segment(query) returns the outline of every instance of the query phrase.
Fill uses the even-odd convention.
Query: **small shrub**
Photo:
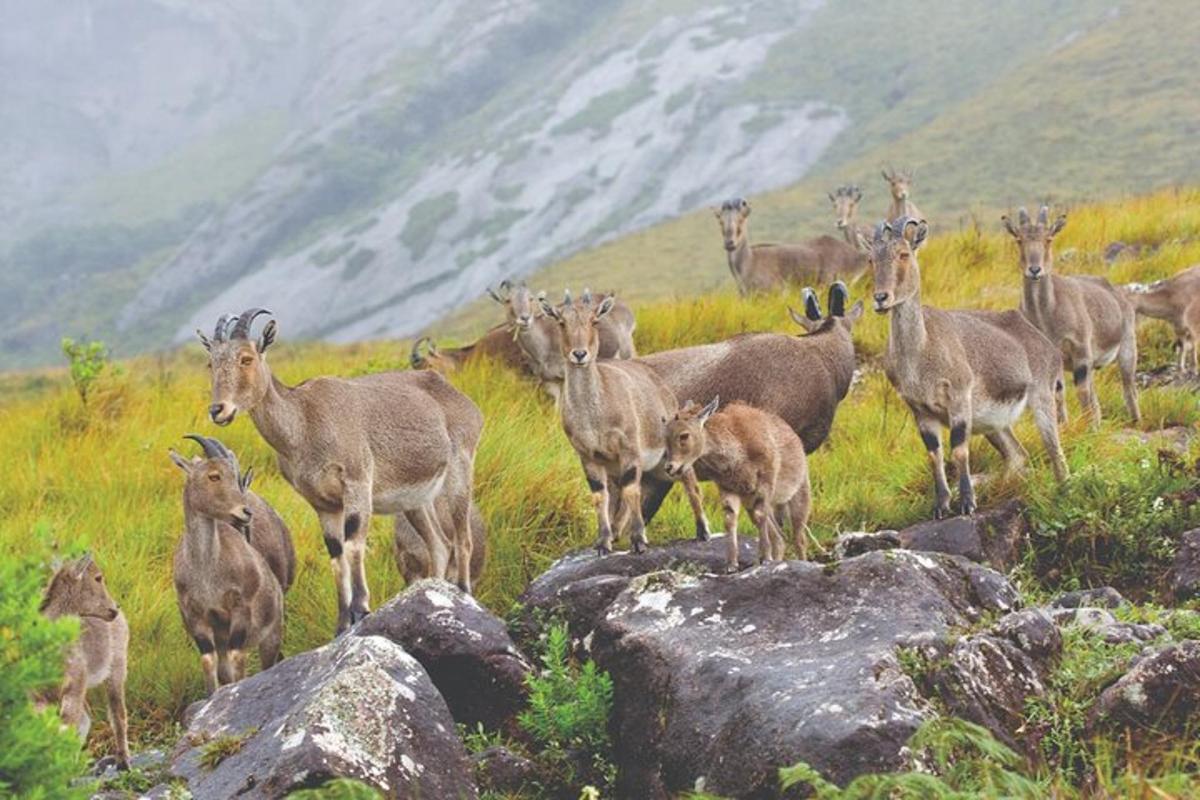
[[[528,679],[529,705],[518,717],[518,725],[539,747],[537,762],[566,786],[578,788],[587,785],[598,787],[606,797],[615,777],[615,770],[610,761],[611,748],[607,728],[612,705],[612,679],[589,661],[579,665],[571,659],[570,635],[565,624],[557,622],[546,629],[542,671]]]
[[[71,785],[83,770],[84,758],[79,740],[73,731],[63,728],[55,709],[37,712],[30,699],[31,695],[49,690],[58,685],[62,678],[63,650],[78,631],[77,621],[67,619],[50,622],[39,613],[38,607],[43,588],[43,571],[32,562],[0,558],[0,796],[38,799],[87,797],[89,788]]]
[[[62,351],[69,363],[71,380],[82,402],[86,407],[91,389],[103,373],[109,362],[109,351],[103,342],[82,340],[78,342],[68,337],[62,339],[61,345]]]

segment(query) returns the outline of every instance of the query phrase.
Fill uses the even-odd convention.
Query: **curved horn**
[[[592,294],[590,288],[585,287],[582,294],[581,299],[582,303],[586,306],[590,306],[592,303]]]
[[[830,316],[837,317],[845,317],[845,306],[848,295],[848,291],[845,283],[839,280],[831,286],[828,299]]]
[[[192,440],[200,444],[206,457],[227,460],[236,463],[236,459],[231,451],[218,440],[206,437],[196,434],[187,434],[183,438]]]
[[[808,319],[815,322],[820,321],[822,317],[818,299],[815,291],[810,287],[805,287],[802,295],[804,303],[805,314]]]
[[[573,301],[569,289],[564,289],[564,306],[570,306]]]
[[[1039,209],[1038,218],[1038,224],[1042,226],[1047,226],[1049,222],[1048,215],[1049,217],[1049,210],[1048,206],[1043,204]]]
[[[229,329],[229,324],[232,320],[230,314],[222,314],[219,318],[215,326],[212,341],[214,343],[223,342],[228,339]]]
[[[1030,221],[1029,213],[1025,207],[1018,208],[1018,223],[1023,227],[1028,225]]]
[[[256,317],[265,314],[272,314],[269,310],[257,307],[248,309],[238,316],[232,330],[229,335],[231,339],[249,339],[251,327]]]
[[[429,341],[429,336],[423,336],[414,341],[410,354],[410,365],[415,369],[419,369],[425,360],[420,353],[420,348],[423,343]]]

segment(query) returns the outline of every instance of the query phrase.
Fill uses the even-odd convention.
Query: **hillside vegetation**
[[[93,549],[132,625],[130,698],[133,738],[150,741],[168,733],[186,705],[203,693],[198,658],[179,621],[170,574],[171,555],[182,529],[181,476],[167,458],[168,447],[188,449],[183,433],[217,434],[259,476],[255,486],[291,526],[299,558],[297,582],[287,597],[286,654],[324,644],[332,634],[336,605],[313,511],[280,477],[272,452],[247,419],[219,432],[207,420],[208,377],[198,344],[175,352],[123,362],[92,390],[86,408],[60,373],[8,378],[0,395],[0,434],[10,458],[0,489],[0,555]],[[1074,477],[1064,486],[1055,485],[1028,422],[1017,431],[1035,458],[1025,478],[989,481],[980,491],[983,506],[1017,495],[1031,504],[1039,529],[1055,534],[1040,542],[1058,565],[1054,581],[1028,583],[1030,591],[1112,581],[1135,598],[1154,598],[1153,571],[1166,568],[1177,533],[1197,518],[1197,511],[1159,499],[1187,484],[1185,478],[1153,467],[1157,444],[1121,432],[1126,422],[1115,372],[1103,370],[1098,377],[1106,423],[1098,433],[1085,430],[1073,392],[1064,445]],[[595,526],[581,470],[549,402],[532,384],[492,363],[477,363],[454,376],[454,383],[481,406],[487,421],[477,462],[477,497],[489,525],[489,563],[478,593],[485,603],[503,615],[531,578],[567,549],[591,543]],[[812,456],[815,535],[828,544],[838,531],[901,526],[927,517],[932,497],[926,459],[909,413],[874,364],[887,338],[886,320],[869,312],[854,332],[863,375],[841,407],[828,443]],[[1159,278],[1200,260],[1200,192],[1188,190],[1075,209],[1058,245],[1062,270],[1105,274],[1115,282]],[[935,234],[921,254],[925,301],[944,306],[1014,307],[1020,290],[1014,249],[1000,233],[973,230]],[[639,350],[646,352],[721,339],[751,330],[794,331],[785,305],[798,302],[794,292],[741,299],[728,289],[686,300],[637,304]],[[277,375],[290,384],[318,374],[352,375],[406,366],[406,343],[384,342],[344,346],[288,344],[289,319],[284,315],[271,361]],[[1143,430],[1200,423],[1195,392],[1159,387],[1142,393]],[[379,517],[372,530],[369,575],[376,605],[402,587],[391,554],[389,521]],[[678,491],[649,529],[650,542],[691,535],[693,521]],[[1143,369],[1172,362],[1170,332],[1158,323],[1142,324]],[[1152,254],[1106,268],[1099,254],[1112,238],[1158,246]],[[979,472],[997,472],[999,460],[980,440],[972,456]],[[869,292],[869,279],[850,289],[855,299]],[[645,263],[646,269],[672,261],[667,253]]]

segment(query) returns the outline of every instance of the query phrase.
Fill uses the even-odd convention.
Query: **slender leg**
[[[280,661],[282,638],[282,619],[276,619],[264,633],[259,644],[259,652],[262,670],[268,669]]]
[[[442,579],[446,578],[450,553],[450,546],[439,519],[435,503],[429,502],[409,515],[410,520],[416,528],[419,535],[425,543],[429,558],[426,577]]]
[[[693,468],[689,467],[683,474],[683,481],[695,520],[696,530],[696,539],[700,541],[708,541],[711,536],[711,530],[703,508],[702,496],[698,481]]]
[[[918,418],[917,425],[926,448],[934,480],[935,496],[934,519],[942,519],[950,514],[950,492],[947,481],[940,437],[941,427],[937,420],[930,418]]]
[[[459,588],[469,594],[472,590],[471,562],[474,543],[471,514],[471,503],[473,491],[473,458],[463,456],[455,462],[453,476],[453,483],[448,482],[443,491],[443,502],[448,509],[451,527],[447,532],[453,545],[455,561],[454,579]]]
[[[619,477],[619,488],[621,500],[621,513],[618,528],[622,528],[627,524],[631,524],[630,531],[630,539],[632,548],[635,553],[642,554],[647,548],[648,544],[645,533],[645,524],[642,517],[641,508],[641,470],[639,466],[633,466]]]
[[[1090,359],[1086,357],[1082,360],[1076,360],[1072,372],[1081,406],[1085,415],[1089,417],[1089,425],[1094,429],[1098,429],[1101,421],[1101,415],[1099,403],[1095,390]]]
[[[345,484],[343,496],[344,510],[343,519],[344,549],[348,560],[347,569],[350,585],[349,620],[351,626],[366,617],[370,608],[370,596],[366,573],[365,561],[372,509],[372,490],[369,480],[361,480],[357,482]]]
[[[237,681],[237,680],[230,651],[217,649],[217,673],[219,685],[228,685]]]
[[[998,451],[1005,461],[1006,473],[1011,474],[1017,474],[1023,472],[1027,460],[1028,454],[1013,433],[1011,427],[998,431],[988,433],[984,436],[994,448]]]
[[[1054,397],[1048,393],[1040,393],[1030,397],[1030,404],[1034,420],[1057,481],[1063,482],[1070,476],[1061,444]]]
[[[205,680],[206,692],[210,695],[215,691],[218,685],[217,664],[215,649],[215,638],[211,629],[192,632],[193,639],[200,654],[201,665]]]
[[[774,559],[774,532],[772,528],[773,520],[768,512],[765,502],[760,498],[744,503],[749,507],[751,519],[759,530],[758,559],[760,564],[766,563]]]
[[[130,756],[129,751],[127,727],[127,711],[125,701],[125,672],[122,667],[119,674],[113,673],[106,682],[106,691],[109,723],[112,727],[116,741],[116,757],[118,769],[128,769]]]
[[[951,456],[954,461],[958,475],[960,498],[960,510],[963,515],[972,515],[976,508],[976,503],[970,471],[969,448],[968,441],[970,433],[970,414],[968,410],[958,415],[952,415],[950,420],[951,424],[950,440],[951,446]]]
[[[353,594],[350,564],[345,550],[344,525],[344,514],[338,512],[318,512],[325,544],[328,554],[337,592],[338,614],[336,631],[339,635],[350,626],[350,606]]]
[[[69,726],[75,729],[82,740],[86,742],[91,722],[87,707],[86,694],[86,666],[79,671],[69,670],[63,685],[59,710],[62,721]]]
[[[808,534],[807,523],[811,508],[811,485],[807,476],[796,493],[791,499],[788,504],[790,518],[797,551],[801,560],[808,560]]]
[[[727,561],[726,571],[731,573],[737,572],[739,560],[738,535],[737,529],[741,503],[740,498],[735,494],[722,492],[721,498],[724,514],[724,524],[726,533]]]
[[[598,528],[597,541],[595,547],[599,555],[605,555],[611,553],[613,548],[613,533],[610,512],[610,495],[608,487],[608,477],[603,467],[589,462],[584,462],[583,465],[597,518]]]
[[[1129,415],[1134,423],[1139,423],[1141,418],[1136,377],[1138,355],[1137,351],[1136,330],[1131,320],[1119,349],[1117,360],[1122,379],[1124,399]]]

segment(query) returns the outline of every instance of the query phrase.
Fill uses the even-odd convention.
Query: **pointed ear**
[[[828,303],[830,316],[837,317],[844,317],[845,313],[845,303],[848,293],[845,283],[837,280],[830,288],[828,299]]]
[[[615,296],[610,294],[600,303],[594,313],[594,318],[599,319],[608,314],[612,309],[615,304]]]
[[[486,294],[497,303],[503,305],[506,303],[490,286],[486,290]]]
[[[892,177],[889,173],[887,169],[881,169],[881,174],[884,180],[890,183],[892,179]]]
[[[259,343],[259,353],[264,352],[275,340],[277,330],[276,321],[271,318],[261,332]]]
[[[542,310],[547,316],[560,322],[562,321],[562,316],[558,309],[551,305],[544,296],[541,296],[537,299]]]
[[[193,463],[172,449],[173,450],[169,450],[169,456],[173,463],[181,469],[186,474],[190,474],[193,467]]]
[[[915,251],[921,247],[927,237],[928,231],[928,226],[927,222],[923,220],[915,221],[910,220],[906,225],[902,234],[908,241],[912,250]]]
[[[751,212],[751,207],[748,201],[743,200],[740,206],[739,211],[740,215],[743,219],[749,216]]]
[[[864,311],[864,303],[860,298],[851,308],[843,319],[852,324],[856,323],[862,316]]]
[[[836,199],[833,193],[828,191],[827,195],[831,203],[836,203]]]
[[[721,208],[716,206],[712,206],[711,210],[713,214],[718,220],[722,220],[722,212]]]
[[[1055,221],[1048,232],[1048,237],[1054,237],[1064,228],[1067,221],[1067,215],[1063,212]]]
[[[242,491],[244,492],[248,490],[254,478],[254,471],[253,467],[249,467],[239,478],[239,483]]]
[[[198,328],[195,332],[205,350],[211,352],[212,347],[212,343],[208,337]]]
[[[870,253],[870,243],[866,236],[863,235],[860,231],[856,231],[855,234],[857,243],[860,250],[865,253]]]
[[[794,322],[808,333],[812,333],[820,327],[821,321],[814,321],[809,319],[788,305],[789,314]]]
[[[717,395],[702,409],[698,416],[699,421],[703,426],[708,420],[718,409],[720,401],[719,395]]]

